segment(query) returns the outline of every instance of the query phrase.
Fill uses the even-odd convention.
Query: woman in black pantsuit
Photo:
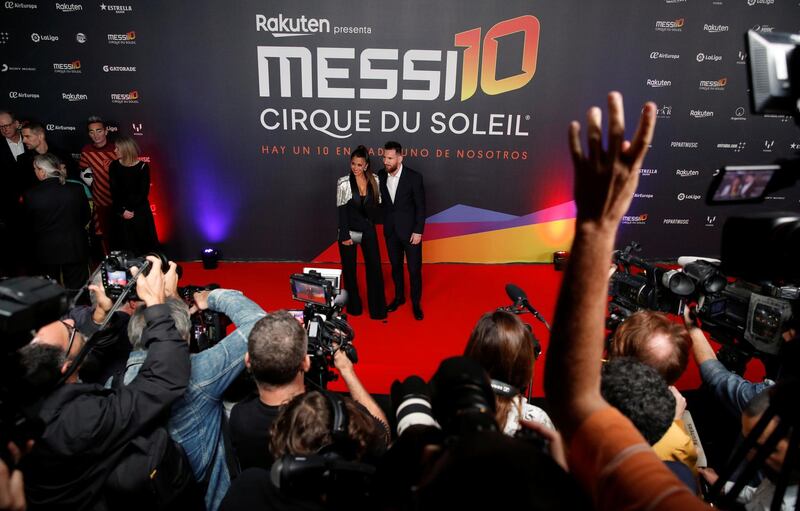
[[[116,225],[112,238],[112,248],[132,251],[136,256],[157,250],[159,246],[153,217],[148,198],[150,186],[149,166],[138,159],[139,153],[138,145],[129,137],[119,137],[115,144],[115,153],[119,159],[112,162],[109,168],[110,185],[112,198],[112,209],[116,218]]]
[[[366,270],[368,307],[371,319],[385,319],[387,315],[383,278],[377,237],[374,225],[381,199],[378,177],[370,171],[368,152],[364,146],[358,146],[351,154],[350,161],[351,173],[338,179],[337,186],[338,232],[339,249],[343,268],[344,285],[348,292],[347,312],[352,315],[362,314],[362,304],[358,289],[356,264],[357,258],[357,244],[361,244]]]

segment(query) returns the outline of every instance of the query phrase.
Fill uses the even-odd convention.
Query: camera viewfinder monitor
[[[325,306],[329,305],[331,294],[330,283],[326,280],[322,278],[315,278],[296,274],[291,276],[290,280],[293,299],[307,303],[316,304]]]
[[[776,174],[782,168],[778,165],[754,165],[752,166],[725,166],[718,170],[713,179],[707,196],[709,204],[741,203],[748,202],[761,202],[768,191],[768,186]]]
[[[800,54],[795,50],[800,43],[800,35],[776,32],[766,33],[749,30],[746,35],[746,45],[749,58],[748,73],[751,89],[751,107],[754,114],[773,114],[796,115],[798,111],[797,99],[800,83],[795,83],[793,92],[792,82],[797,81],[800,76]]]

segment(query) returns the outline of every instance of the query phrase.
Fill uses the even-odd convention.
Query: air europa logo
[[[292,71],[299,68],[300,74],[301,94],[302,98],[370,99],[391,100],[400,95],[403,100],[433,101],[442,97],[446,101],[453,99],[457,93],[459,61],[461,57],[460,100],[465,101],[474,95],[479,87],[485,94],[496,95],[522,88],[532,80],[536,70],[539,42],[540,24],[538,19],[530,14],[496,23],[483,37],[480,27],[454,34],[454,46],[464,50],[451,50],[407,49],[400,57],[401,49],[379,48],[366,48],[356,55],[356,48],[321,47],[312,49],[300,46],[257,46],[259,95],[264,98],[273,96],[271,72],[278,72],[281,98],[292,97]],[[524,38],[519,73],[501,78],[496,77],[500,38],[518,33],[523,34]],[[357,79],[369,81],[369,86],[351,87],[335,87],[330,85],[331,80],[351,78],[351,71],[345,61],[355,61],[359,67]],[[404,80],[423,85],[400,90],[400,71]],[[290,65],[290,60],[300,63],[297,67]]]

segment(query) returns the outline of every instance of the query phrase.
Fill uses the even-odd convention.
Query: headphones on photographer
[[[331,420],[330,431],[332,439],[331,443],[321,448],[318,452],[320,454],[332,453],[340,456],[345,459],[351,458],[354,454],[354,442],[349,436],[348,430],[349,422],[349,418],[344,400],[337,394],[326,391],[320,391],[328,403],[331,414]]]

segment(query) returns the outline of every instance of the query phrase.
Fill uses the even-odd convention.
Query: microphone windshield
[[[343,307],[347,304],[348,298],[348,294],[346,289],[341,289],[339,293],[335,298],[333,302],[333,307]]]
[[[508,283],[505,287],[506,292],[509,298],[515,303],[521,303],[528,300],[525,292],[519,287],[512,283]]]

